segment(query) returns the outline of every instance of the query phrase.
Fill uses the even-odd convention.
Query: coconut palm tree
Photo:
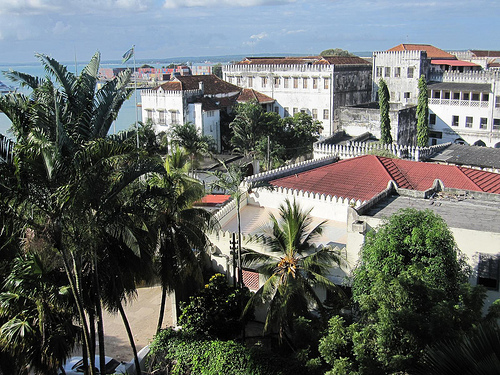
[[[174,148],[165,160],[163,173],[154,174],[149,182],[160,198],[151,209],[155,212],[153,233],[156,233],[156,256],[159,276],[162,288],[162,296],[157,330],[160,330],[162,326],[167,292],[179,291],[187,280],[201,284],[203,280],[197,254],[202,255],[208,242],[206,232],[213,224],[211,214],[207,211],[193,207],[193,203],[203,197],[204,193],[203,185],[198,181],[187,176],[187,153],[180,148]]]
[[[238,105],[236,109],[237,114],[235,118],[229,125],[232,131],[231,144],[235,152],[248,156],[255,154],[258,141],[264,132],[264,128],[267,122],[266,119],[266,114],[262,107],[257,102],[251,102]]]
[[[8,73],[9,78],[32,90],[29,97],[21,93],[10,94],[0,98],[0,109],[11,119],[13,131],[17,138],[15,153],[15,175],[18,180],[17,191],[10,203],[19,220],[25,222],[37,233],[44,233],[61,258],[75,302],[79,321],[82,326],[85,350],[83,354],[93,359],[94,351],[89,328],[93,310],[97,305],[85,306],[87,292],[82,278],[85,270],[96,270],[96,247],[84,247],[90,238],[81,218],[95,216],[95,211],[103,207],[122,192],[141,175],[151,170],[149,163],[137,157],[133,143],[126,141],[134,134],[129,132],[114,136],[107,136],[110,127],[124,101],[130,94],[127,84],[130,78],[130,72],[125,72],[96,91],[100,57],[97,52],[78,77],[55,60],[45,55],[37,55],[48,74],[47,78],[39,78],[17,72]],[[108,178],[101,178],[102,185],[92,185],[92,179],[107,172]],[[90,365],[89,372],[93,374],[94,370]],[[100,194],[93,194],[100,188]]]
[[[316,238],[322,233],[324,222],[312,227],[311,210],[302,210],[295,201],[291,202],[287,199],[279,208],[280,216],[270,215],[270,224],[257,239],[266,247],[266,253],[250,251],[244,255],[244,265],[253,268],[267,277],[266,281],[252,297],[245,308],[261,303],[268,303],[264,332],[268,333],[273,330],[278,330],[280,342],[289,332],[293,331],[293,320],[299,316],[309,316],[311,307],[314,306],[324,319],[325,310],[322,302],[316,293],[315,288],[321,287],[341,293],[340,289],[331,281],[327,278],[330,268],[334,266],[343,266],[345,262],[338,248],[324,247],[317,249],[313,243]]]

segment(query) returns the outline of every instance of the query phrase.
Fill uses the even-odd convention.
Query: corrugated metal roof
[[[439,82],[435,83],[428,83],[428,89],[438,90],[461,91],[484,92],[491,92],[491,84],[470,83],[448,82]]]

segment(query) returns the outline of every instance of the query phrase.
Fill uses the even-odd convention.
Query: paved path
[[[124,307],[134,338],[135,344],[138,351],[145,346],[150,343],[155,333],[157,324],[161,298],[161,287],[138,288],[138,293],[136,298]],[[121,361],[129,362],[133,358],[133,354],[123,322],[119,313],[113,315],[106,313],[104,314],[105,346],[106,355]],[[164,326],[171,326],[173,321],[171,300],[167,299],[163,323]],[[80,347],[74,351],[74,355],[82,356]]]

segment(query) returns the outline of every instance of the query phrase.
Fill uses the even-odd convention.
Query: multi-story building
[[[278,57],[246,58],[240,62],[223,67],[223,78],[228,82],[246,88],[255,89],[275,100],[273,111],[284,117],[291,116],[298,112],[303,112],[311,115],[313,119],[322,122],[323,128],[322,135],[330,136],[336,129],[336,107],[364,103],[370,100],[371,94],[371,68],[369,62],[359,57],[330,57],[312,56],[310,57]]]
[[[214,75],[195,75],[191,76],[179,76],[153,89],[141,90],[142,117],[143,121],[152,121],[156,132],[168,131],[173,124],[183,124],[189,122],[195,124],[202,134],[213,137],[218,151],[221,151],[221,135],[220,126],[222,113],[229,113],[237,102],[254,100],[265,106],[272,106],[274,100],[253,90],[245,90],[220,79]]]
[[[455,56],[430,45],[410,44],[402,44],[387,51],[373,52],[373,68],[372,99],[376,100],[379,80],[384,79],[388,85],[391,104],[395,106],[416,106],[418,99],[418,80],[422,75],[427,78],[429,92],[429,105],[430,143],[434,144],[450,142],[471,144],[494,147],[500,147],[500,73],[493,70],[485,72],[480,65],[470,61],[457,60]]]

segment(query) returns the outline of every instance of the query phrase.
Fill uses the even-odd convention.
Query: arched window
[[[486,145],[484,141],[480,140],[476,141],[473,145],[475,146],[486,147]]]

